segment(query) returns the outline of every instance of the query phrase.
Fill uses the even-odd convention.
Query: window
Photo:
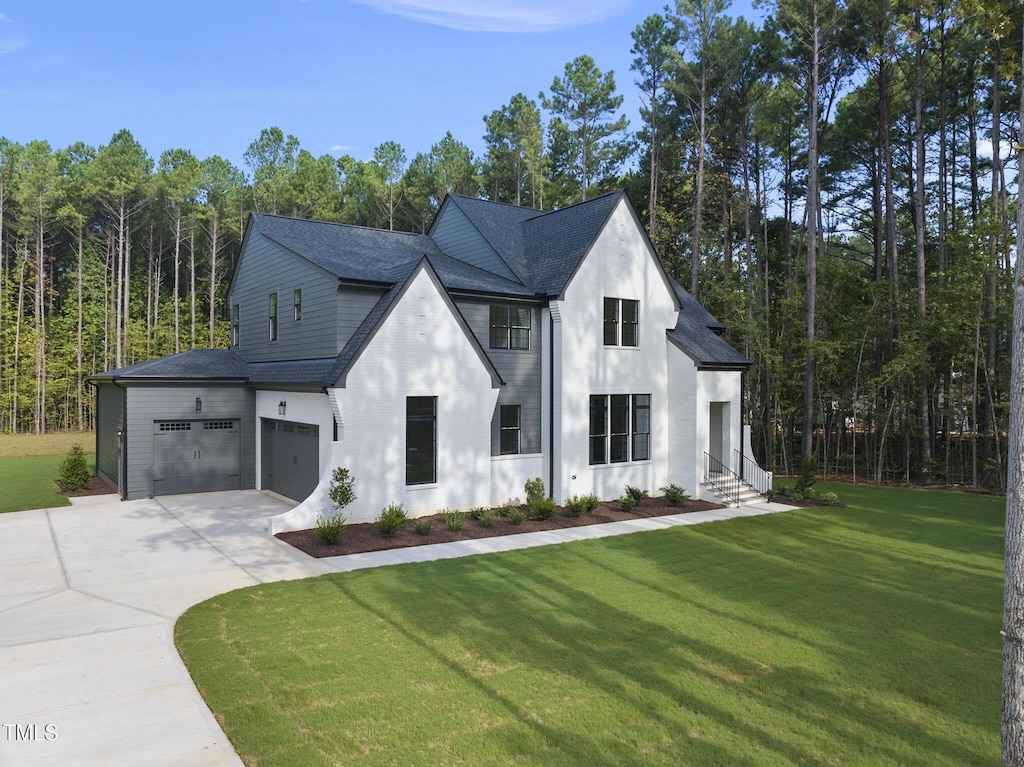
[[[511,454],[519,454],[521,450],[521,405],[501,405],[500,410],[500,454],[504,455]]]
[[[610,298],[605,297],[604,302],[604,344],[610,346],[638,346],[639,304],[637,300]]]
[[[240,317],[239,304],[235,303],[232,307],[231,314],[231,321],[230,338],[231,346],[235,347],[239,346],[240,338]]]
[[[436,397],[407,397],[406,479],[407,485],[436,483]]]
[[[277,304],[278,297],[276,292],[269,295],[269,340],[273,342],[278,340]]]
[[[293,318],[296,323],[302,320],[302,294],[301,289],[294,290],[293,305]]]
[[[490,349],[530,350],[531,317],[532,313],[529,307],[490,306]]]
[[[591,465],[650,460],[650,395],[591,395],[590,400],[590,442],[589,453]]]

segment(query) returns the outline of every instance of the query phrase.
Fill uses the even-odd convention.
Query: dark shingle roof
[[[676,280],[670,280],[680,306],[676,327],[667,331],[668,338],[694,361],[699,368],[748,368],[752,363],[717,334],[724,329],[724,325],[712,315],[687,291]]]
[[[252,214],[253,230],[305,258],[331,274],[344,279],[377,282],[389,282],[388,271],[405,264],[417,262],[424,255],[442,255],[430,236],[263,214]]]
[[[99,379],[248,379],[250,366],[229,349],[194,349],[188,351],[96,374],[91,377]]]

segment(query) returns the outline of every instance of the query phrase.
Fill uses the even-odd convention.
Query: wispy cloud
[[[465,31],[506,32],[517,33],[544,32],[596,22],[613,16],[627,9],[630,0],[520,0],[513,2],[506,0],[355,0],[382,13],[400,16],[425,23]]]
[[[22,36],[9,36],[4,34],[0,34],[0,55],[6,55],[18,52],[29,47],[29,39]],[[4,13],[0,11],[0,24],[10,24],[14,22]]]
[[[348,152],[352,150],[352,147],[346,145],[340,144],[335,144],[330,147],[328,151],[335,152]]]

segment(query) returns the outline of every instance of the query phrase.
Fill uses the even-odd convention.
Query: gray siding
[[[160,420],[239,419],[241,429],[240,440],[241,450],[240,481],[241,489],[255,488],[255,396],[253,391],[240,384],[208,384],[202,385],[129,383],[127,394],[129,420],[127,432],[127,499],[148,498],[153,494],[153,423]],[[202,397],[202,412],[196,413],[195,407],[195,397]]]
[[[456,304],[482,346],[489,356],[506,384],[500,388],[498,402],[491,423],[491,455],[500,454],[500,405],[521,405],[521,453],[541,453],[541,363],[543,351],[541,341],[541,313],[538,307],[532,308],[531,335],[531,347],[529,351],[489,349],[489,303],[462,301]],[[508,305],[495,300],[495,305]]]
[[[228,301],[229,311],[236,302],[240,310],[240,343],[236,351],[244,360],[252,362],[328,358],[338,355],[337,280],[254,231],[250,235],[231,288]],[[278,296],[278,341],[269,341],[269,295],[276,292]],[[302,290],[302,320],[295,322],[293,312],[293,296],[296,289]]]
[[[117,444],[118,440],[117,433],[122,426],[124,417],[125,391],[112,383],[98,383],[97,388],[97,429],[96,442],[97,452],[96,456],[97,474],[116,490],[118,481]]]
[[[448,203],[444,208],[431,233],[433,239],[444,254],[513,280],[517,278],[471,223],[462,211],[453,204]]]
[[[344,287],[339,290],[337,296],[337,347],[331,356],[338,354],[346,345],[354,333],[383,295],[385,291]]]

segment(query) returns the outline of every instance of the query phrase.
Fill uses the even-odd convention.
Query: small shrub
[[[91,478],[91,474],[81,445],[76,443],[72,445],[67,455],[59,466],[61,489],[66,492],[80,492],[86,488]]]
[[[791,496],[793,492],[792,488],[787,484],[783,483],[778,485],[775,489],[775,493],[778,495],[787,496]]]
[[[332,478],[329,489],[329,496],[339,511],[343,509],[357,499],[354,493],[354,479],[347,468],[341,467],[336,467],[332,474]]]
[[[477,521],[485,528],[490,528],[494,526],[498,520],[498,516],[488,511],[483,511],[485,512],[477,517]]]
[[[777,496],[779,491],[773,488],[768,488],[764,494],[767,499],[771,500]]]
[[[534,519],[541,520],[546,520],[553,516],[557,510],[557,505],[553,498],[545,497],[544,498],[536,499],[529,505],[531,515]]]
[[[504,504],[497,509],[499,516],[509,518],[516,509],[512,505],[508,504]]]
[[[473,520],[478,520],[484,515],[489,513],[488,509],[484,507],[475,507],[469,511],[469,515]]]
[[[542,479],[538,477],[525,482],[525,490],[527,498],[527,503],[530,513],[533,518],[542,520],[547,519],[554,515],[557,509],[557,505],[552,498],[547,497]]]
[[[623,510],[628,511],[632,510],[636,505],[638,501],[632,496],[627,494],[619,498],[618,502]]]
[[[794,491],[803,497],[807,497],[811,495],[811,488],[816,482],[816,478],[814,473],[815,467],[815,461],[812,455],[804,456],[801,474],[794,487]]]
[[[626,484],[625,489],[625,494],[634,500],[634,505],[649,497],[649,495],[647,491]]]
[[[525,482],[525,488],[527,505],[531,505],[535,501],[544,499],[546,496],[543,480],[539,477]]]
[[[431,532],[432,523],[430,519],[421,519],[413,520],[413,528],[415,532],[421,535],[427,535]]]
[[[691,499],[682,488],[676,484],[673,483],[660,488],[667,503],[674,506]]]
[[[316,521],[316,537],[322,544],[329,545],[336,544],[343,536],[347,529],[347,520],[345,516],[339,512],[327,517],[319,514]]]
[[[518,508],[510,507],[510,510],[507,516],[510,523],[516,525],[520,525],[525,521],[527,516],[525,512]]]
[[[579,496],[574,495],[568,498],[565,503],[565,508],[571,517],[578,517],[597,508],[601,500],[594,494]]]
[[[832,492],[823,492],[818,499],[825,503],[827,506],[840,506],[838,494]]]
[[[466,517],[456,510],[449,509],[445,509],[439,512],[439,515],[451,531],[457,532],[463,529],[466,523]]]
[[[391,504],[381,511],[375,522],[375,524],[380,535],[385,538],[391,538],[401,530],[408,520],[407,515],[402,504]]]

